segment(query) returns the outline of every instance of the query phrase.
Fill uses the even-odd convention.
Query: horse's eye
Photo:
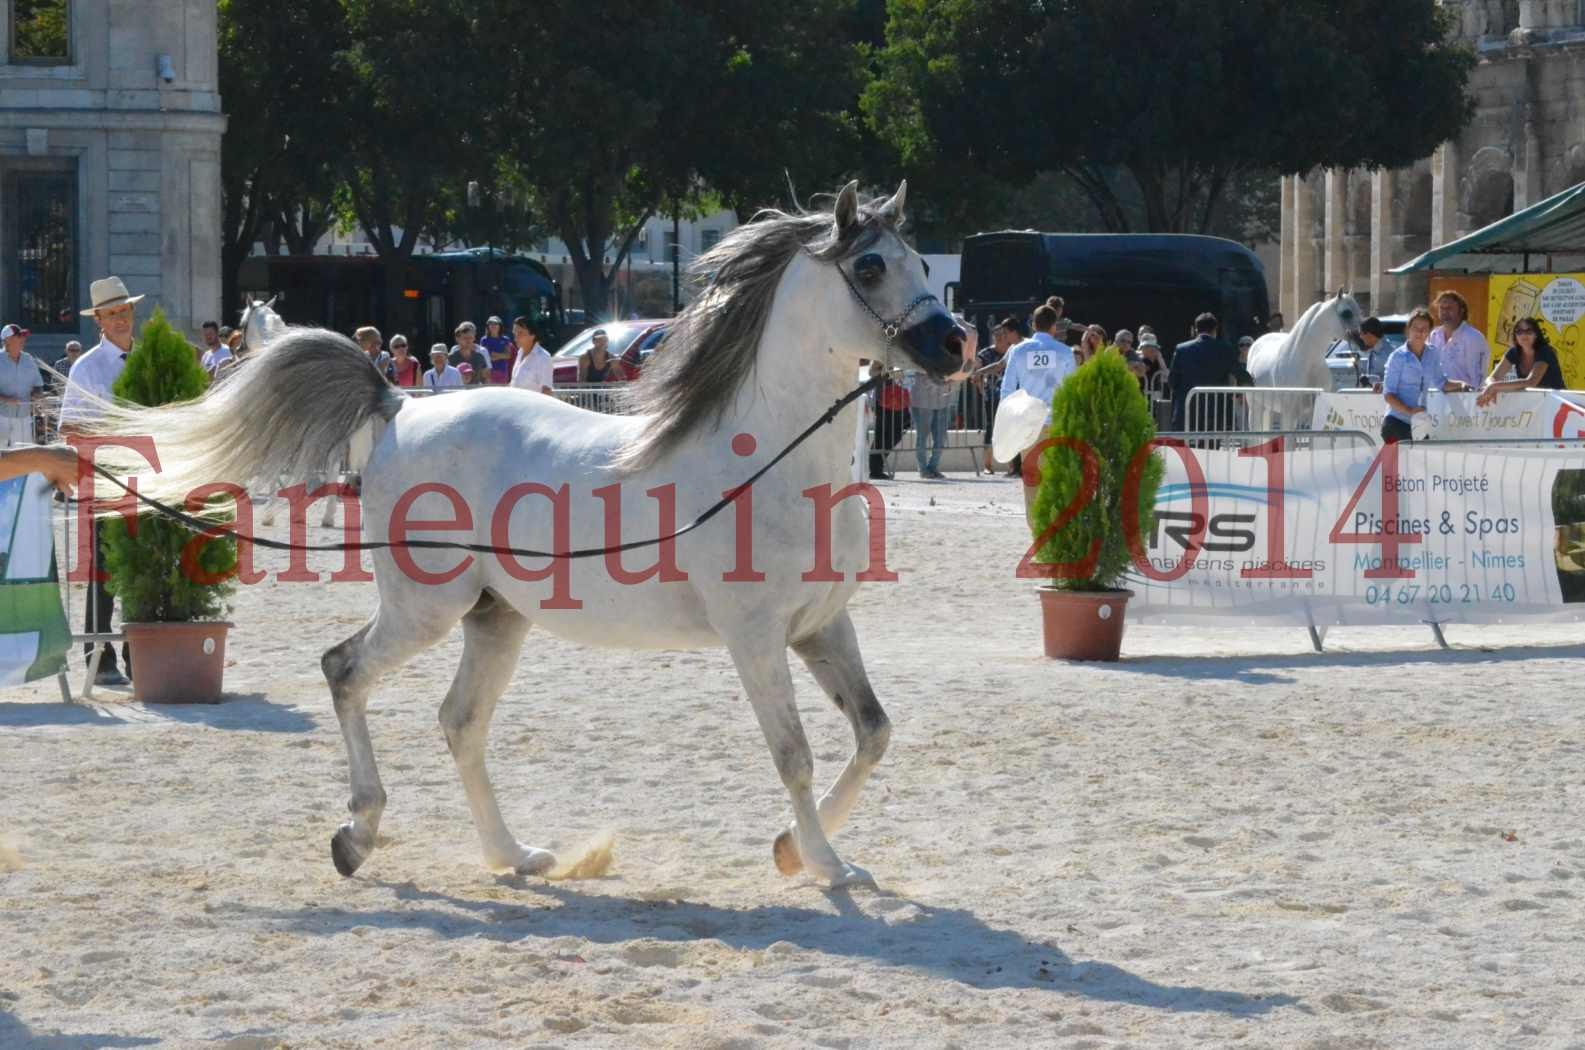
[[[879,282],[885,273],[886,267],[885,261],[877,254],[870,253],[860,257],[855,265],[855,274],[861,284],[866,285],[873,285]]]
[[[1341,318],[1345,321],[1351,321],[1353,317],[1353,311],[1346,309],[1341,312]]]

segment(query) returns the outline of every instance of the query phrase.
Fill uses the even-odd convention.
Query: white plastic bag
[[[1432,423],[1429,415],[1426,411],[1412,414],[1410,422],[1411,436],[1414,441],[1424,441],[1430,437],[1432,429]]]
[[[1022,390],[1018,390],[1001,400],[995,417],[992,450],[994,458],[1000,462],[1008,462],[1038,441],[1046,426],[1051,406]]]

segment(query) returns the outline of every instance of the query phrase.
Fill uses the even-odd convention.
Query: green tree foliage
[[[1116,588],[1131,561],[1122,505],[1130,466],[1156,433],[1150,407],[1122,356],[1110,351],[1097,354],[1060,385],[1054,396],[1048,438],[1071,441],[1093,452],[1094,487],[1085,499],[1086,457],[1069,443],[1054,444],[1041,454],[1041,480],[1032,511],[1032,526],[1037,538],[1068,508],[1081,501],[1082,509],[1037,549],[1035,561],[1046,563],[1082,563],[1098,543],[1098,556],[1087,574],[1052,578],[1054,587],[1088,592]],[[1139,536],[1149,534],[1156,492],[1165,471],[1159,454],[1148,454],[1141,469],[1136,504]]]
[[[342,182],[353,214],[387,265],[386,302],[398,302],[404,265],[423,238],[448,225],[458,208],[467,208],[468,181],[487,181],[496,169],[483,138],[488,84],[499,89],[498,68],[486,58],[485,48],[509,38],[487,36],[471,5],[448,0],[340,0],[349,44],[337,57],[341,104],[347,108],[346,136],[339,146]]]
[[[268,4],[239,0],[219,0],[219,59],[221,93],[230,121],[222,157],[223,307],[229,313],[240,308],[238,270],[257,240],[273,244],[283,239],[292,253],[308,253],[333,219],[346,110],[335,58],[347,43],[341,0],[275,0]]]
[[[180,524],[158,516],[144,515],[131,526],[119,518],[106,521],[103,530],[108,589],[122,600],[122,615],[126,622],[180,622],[214,618],[222,614],[237,564],[237,541],[227,536],[206,541],[189,566],[183,566],[183,554],[196,535]],[[187,401],[201,396],[210,379],[198,361],[191,345],[169,325],[162,311],[157,311],[143,327],[140,338],[112,390],[117,397],[140,405],[151,406]],[[230,512],[209,515],[217,522],[230,520]]]
[[[593,5],[575,0],[549,0],[529,6],[517,0],[480,3],[485,38],[508,43],[491,51],[491,105],[480,122],[533,188],[547,227],[566,243],[587,308],[598,314],[606,311],[611,283],[647,218],[690,208],[707,188],[729,202],[784,200],[788,173],[801,185],[831,188],[850,164],[861,131],[855,112],[863,73],[859,45],[852,37],[852,0],[811,0],[800,5],[758,0],[723,5],[696,0],[617,0]]]
[[[1218,209],[1241,177],[1270,171],[1301,172],[1317,167],[1400,166],[1425,156],[1464,127],[1474,111],[1467,87],[1474,56],[1446,43],[1448,14],[1432,0],[1202,0],[1168,3],[1151,0],[889,0],[887,42],[863,101],[865,115],[909,167],[932,173],[931,183],[993,176],[1020,184],[1042,171],[1062,172],[1087,194],[1107,229],[1203,232],[1214,228]],[[1126,171],[1144,214],[1135,221],[1111,172]]]

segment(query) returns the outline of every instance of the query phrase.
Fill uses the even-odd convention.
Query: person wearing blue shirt
[[[1366,351],[1357,357],[1356,363],[1360,386],[1373,388],[1376,392],[1380,392],[1387,361],[1396,348],[1385,336],[1385,327],[1379,318],[1373,316],[1365,318],[1360,327],[1360,337]]]
[[[1078,368],[1072,349],[1056,337],[1057,330],[1066,330],[1066,322],[1061,319],[1061,311],[1049,300],[1033,312],[1034,336],[1011,347],[1005,356],[1006,364],[1000,390],[1000,398],[1004,400],[1020,389],[1047,405],[1048,410],[1054,394],[1065,378]],[[1023,491],[1027,519],[1031,514],[1036,486],[1026,481]],[[1025,448],[1014,458],[1013,471],[1022,473]]]
[[[1058,386],[1077,366],[1072,351],[1058,339],[1055,333],[1060,322],[1059,313],[1047,303],[1034,311],[1033,320],[1036,331],[1033,337],[1013,346],[1006,355],[1007,361],[1001,385],[1000,395],[1003,400],[1016,391],[1023,390],[1048,405]]]
[[[1406,326],[1406,343],[1388,358],[1382,391],[1388,409],[1380,431],[1384,443],[1390,444],[1405,440],[1414,440],[1413,417],[1426,411],[1426,397],[1429,390],[1449,392],[1469,391],[1468,384],[1447,377],[1439,348],[1427,343],[1435,323],[1428,309],[1420,306],[1410,314]]]

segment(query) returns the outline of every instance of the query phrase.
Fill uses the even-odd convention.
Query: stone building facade
[[[218,314],[221,304],[221,141],[225,126],[218,85],[216,0],[3,0],[0,38],[0,321],[21,323],[35,332],[28,349],[44,359],[56,357],[72,337],[92,346],[98,335],[91,319],[82,317],[91,280],[110,274],[120,275],[134,294],[149,294],[138,316],[146,318],[151,302],[164,308],[174,326],[196,340],[196,325]]]
[[[1347,285],[1370,311],[1381,314],[1401,311],[1426,300],[1426,276],[1392,277],[1384,272],[1426,251],[1486,225],[1585,180],[1585,0],[1440,0],[1443,6],[1456,9],[1456,34],[1479,58],[1470,83],[1477,104],[1474,119],[1460,136],[1411,167],[1373,172],[1332,170],[1283,179],[1279,305],[1289,324],[1309,305]]]

